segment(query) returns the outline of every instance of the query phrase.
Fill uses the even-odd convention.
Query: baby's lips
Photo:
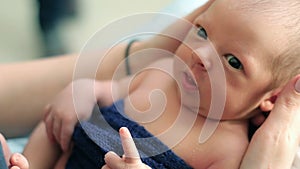
[[[295,89],[300,95],[300,77],[299,77],[295,84]]]

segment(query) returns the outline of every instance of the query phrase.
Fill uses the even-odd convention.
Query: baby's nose
[[[199,67],[201,70],[206,71],[210,69],[211,65],[211,64],[207,56],[203,55],[199,56],[194,52],[192,52],[192,55],[193,65]]]

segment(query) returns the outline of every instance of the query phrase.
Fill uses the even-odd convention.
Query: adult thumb
[[[300,137],[300,75],[296,75],[292,80],[290,80],[279,95],[276,101],[274,108],[271,112],[266,122],[268,121],[272,121],[272,122],[276,121],[278,123],[275,125],[280,125],[288,127],[291,131],[295,132],[296,135],[298,135],[298,141]]]
[[[252,138],[247,151],[244,157],[242,164],[240,168],[244,169],[248,169],[267,168],[290,168],[298,148],[300,133],[300,75],[297,75],[287,83],[285,87],[283,88],[276,101],[273,109],[270,113],[268,117],[259,129],[257,130]]]

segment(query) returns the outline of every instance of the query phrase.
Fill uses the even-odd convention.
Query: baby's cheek
[[[181,44],[178,48],[175,53],[176,56],[179,57],[185,61],[186,61],[186,59],[190,56],[191,52],[191,50],[190,50],[185,46],[187,45]]]

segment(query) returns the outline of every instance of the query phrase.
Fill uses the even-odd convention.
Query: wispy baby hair
[[[277,39],[276,35],[274,35],[274,40],[281,42],[280,52],[271,62],[271,70],[273,74],[273,83],[269,88],[273,88],[284,85],[286,82],[296,75],[300,73],[300,0],[241,0],[238,9],[242,10],[246,13],[253,12],[265,17],[267,21],[275,27],[281,27],[283,31],[278,33],[284,35],[285,39]]]

